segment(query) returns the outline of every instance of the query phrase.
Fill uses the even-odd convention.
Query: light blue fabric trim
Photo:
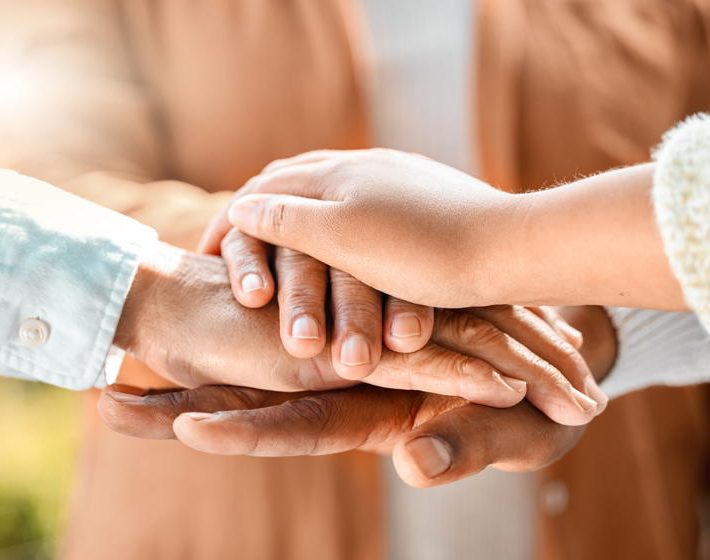
[[[44,183],[7,171],[0,171],[0,365],[6,373],[29,378],[71,389],[85,389],[102,383],[105,365],[127,294],[133,281],[143,251],[158,238],[155,231],[126,217],[59,190]],[[20,339],[19,330],[24,320],[38,317],[50,325],[51,333],[47,343],[39,347],[26,346]]]

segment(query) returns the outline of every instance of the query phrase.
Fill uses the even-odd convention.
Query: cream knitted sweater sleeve
[[[689,119],[668,133],[655,155],[657,166],[653,189],[653,202],[665,249],[674,273],[682,285],[687,303],[696,313],[672,313],[648,310],[617,308],[608,310],[616,329],[619,348],[617,362],[613,370],[603,383],[604,390],[612,397],[654,385],[687,385],[710,381],[710,276],[710,115],[699,115]]]
[[[710,332],[710,115],[699,115],[690,118],[666,135],[662,144],[655,154],[657,165],[653,189],[653,199],[657,220],[667,254],[673,271],[682,286],[687,303],[697,314],[705,328]]]

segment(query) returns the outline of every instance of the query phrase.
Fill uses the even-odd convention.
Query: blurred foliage
[[[72,482],[74,463],[79,442],[82,399],[81,395],[40,384],[0,378],[0,560],[47,560],[52,559],[58,533],[61,527]]]

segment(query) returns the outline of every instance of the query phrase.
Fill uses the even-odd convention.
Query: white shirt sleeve
[[[0,374],[40,381],[71,389],[79,390],[114,382],[124,354],[111,345],[127,294],[135,276],[142,252],[158,239],[155,231],[131,219],[44,183],[7,170],[0,170]]]
[[[696,384],[710,381],[710,335],[703,327],[697,315],[692,313],[672,312],[622,308],[609,308],[608,312],[616,329],[618,345],[618,355],[616,363],[601,387],[612,398],[648,387],[658,385],[678,386]]]

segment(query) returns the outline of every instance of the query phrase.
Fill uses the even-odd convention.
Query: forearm
[[[685,308],[682,292],[670,269],[656,223],[651,199],[654,165],[643,165],[605,173],[554,189],[514,196],[509,215],[508,229],[514,233],[508,237],[513,245],[508,254],[497,253],[499,281],[497,299],[519,303],[569,305],[591,304],[680,310]]]

